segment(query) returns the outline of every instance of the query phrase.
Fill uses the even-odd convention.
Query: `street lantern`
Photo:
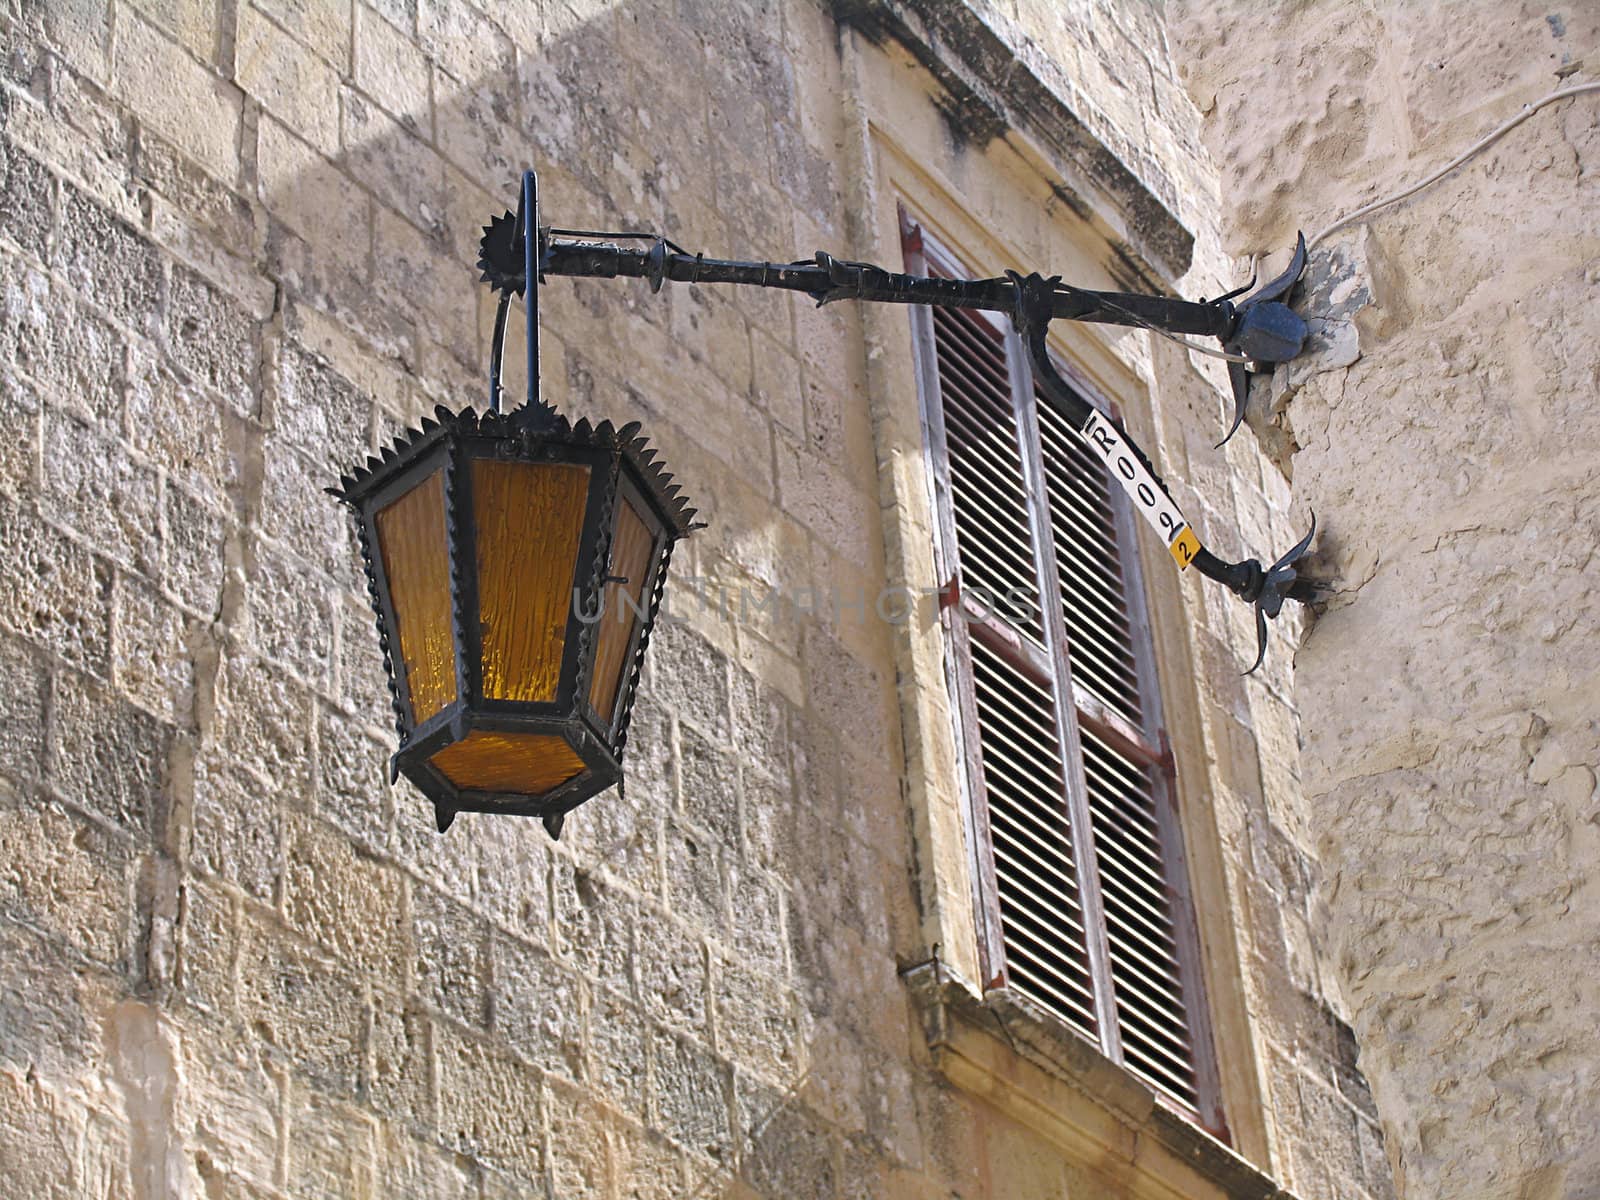
[[[529,402],[510,413],[499,412],[500,361],[507,307],[515,289],[504,286],[495,340],[489,412],[440,410],[341,482],[335,493],[353,508],[391,689],[399,738],[390,778],[404,774],[432,801],[441,833],[461,810],[539,816],[555,837],[567,811],[622,779],[621,763],[634,692],[663,592],[672,544],[690,531],[693,515],[634,423],[619,428],[569,420],[538,399],[536,302],[529,292]],[[485,240],[519,234],[537,208],[529,176],[520,216],[492,223]]]
[[[433,802],[441,832],[459,810],[538,815],[557,837],[565,812],[622,778],[621,762],[634,690],[662,597],[671,545],[696,527],[690,510],[634,426],[572,424],[539,396],[537,294],[545,276],[643,279],[656,292],[668,281],[757,286],[804,294],[821,304],[848,300],[980,309],[1008,314],[1029,356],[1036,381],[1170,551],[1180,571],[1191,567],[1254,607],[1258,643],[1254,671],[1266,650],[1267,624],[1289,599],[1309,604],[1322,594],[1298,569],[1316,529],[1266,568],[1255,557],[1229,563],[1205,547],[1143,452],[1116,420],[1097,411],[1058,375],[1046,347],[1049,322],[1059,319],[1145,328],[1228,361],[1235,406],[1229,437],[1244,418],[1251,373],[1297,357],[1306,342],[1307,323],[1285,302],[1307,264],[1303,237],[1286,271],[1246,297],[1247,288],[1207,301],[1082,289],[1036,273],[972,280],[910,276],[819,252],[811,259],[779,263],[713,259],[686,251],[659,235],[540,227],[534,174],[524,172],[519,210],[490,221],[480,244],[481,279],[500,295],[491,353],[488,412],[444,410],[331,490],[355,510],[400,736],[390,775],[406,774]],[[517,294],[526,298],[527,403],[512,413],[501,412],[500,374],[509,304]],[[1218,351],[1184,339],[1214,336]]]

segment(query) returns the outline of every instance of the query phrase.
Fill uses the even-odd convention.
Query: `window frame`
[[[932,310],[918,305],[911,311],[912,343],[939,600],[943,668],[959,765],[957,773],[973,888],[978,955],[984,992],[1007,986],[1009,980],[992,843],[972,658],[973,640],[1049,694],[1064,771],[1063,787],[1094,1002],[1095,1032],[1056,1017],[1076,1037],[1089,1038],[1112,1061],[1128,1070],[1117,1017],[1116,992],[1080,732],[1084,728],[1116,752],[1150,772],[1159,846],[1170,903],[1197,1099],[1194,1107],[1140,1073],[1161,1103],[1224,1141],[1229,1141],[1194,900],[1178,805],[1177,765],[1168,739],[1143,570],[1143,544],[1128,498],[1115,486],[1107,490],[1128,614],[1142,728],[1103,703],[1072,677],[1047,495],[1036,387],[1022,340],[1005,316],[964,309],[1000,338],[1004,351],[1036,577],[1034,581],[1045,642],[1041,648],[997,617],[962,607],[954,504]],[[897,208],[907,271],[970,275],[957,251],[946,246],[900,203]],[[1120,420],[1120,409],[1052,346],[1052,359],[1059,372],[1094,406]]]

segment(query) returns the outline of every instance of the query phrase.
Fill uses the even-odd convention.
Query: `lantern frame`
[[[510,414],[499,411],[499,382],[507,311],[514,289],[489,281],[501,294],[490,372],[490,411],[440,409],[329,491],[352,508],[394,708],[398,747],[389,764],[391,783],[404,773],[433,804],[441,833],[461,810],[542,817],[552,836],[558,836],[565,812],[623,779],[622,761],[633,702],[649,639],[660,611],[673,544],[695,528],[694,514],[634,423],[571,421],[538,398],[536,285],[528,290],[529,400]],[[486,549],[477,525],[475,464],[485,462],[582,467],[587,471],[554,692],[547,699],[519,700],[485,694],[482,576]],[[378,517],[438,474],[440,482],[454,695],[419,722]],[[433,759],[446,747],[467,742],[474,733],[560,737],[584,766],[576,775],[542,792],[513,792],[459,785]],[[626,504],[649,537],[645,573],[635,601],[612,572],[617,528]],[[608,717],[597,708],[592,688],[607,619],[632,622],[615,668],[619,674]],[[514,228],[535,227],[536,199],[530,172]],[[632,614],[610,609],[611,603],[632,607]],[[510,214],[490,227],[513,225]]]

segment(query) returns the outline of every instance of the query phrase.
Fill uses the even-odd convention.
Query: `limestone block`
[[[520,186],[520,175],[514,180],[494,180],[482,186],[451,165],[446,164],[442,195],[446,213],[439,222],[458,259],[475,262],[478,244],[489,215],[514,207],[514,184]],[[541,340],[541,363],[551,363],[551,369],[541,371],[543,379],[552,382],[566,378],[562,360],[563,348],[557,338],[544,336]],[[493,317],[489,310],[487,291],[480,294],[484,309],[482,324],[486,344]],[[540,170],[541,204],[553,213],[561,210],[547,203],[546,197],[549,193],[545,170]],[[508,345],[516,345],[520,340],[514,332],[508,332]],[[560,401],[557,393],[550,399]]]
[[[200,266],[208,277],[221,281],[259,319],[270,314],[275,298],[271,282],[256,274],[250,261],[261,242],[260,217],[245,196],[207,176],[152,131],[143,131],[135,175],[149,201],[151,236],[179,256]]]
[[[97,1069],[102,1053],[98,1014],[107,1010],[125,991],[127,980],[86,961],[81,953],[59,940],[20,923],[0,923],[0,964],[17,991],[0,1011],[0,1068],[11,1074],[66,1081]],[[79,898],[93,907],[97,897]],[[118,906],[127,911],[125,897]]]
[[[425,1139],[408,1134],[386,1123],[380,1130],[380,1163],[377,1192],[381,1195],[423,1195],[444,1200],[478,1200],[480,1193],[475,1172],[455,1155]]]
[[[0,580],[0,625],[57,652],[65,661],[104,677],[108,671],[108,614],[109,566],[75,543],[67,541],[39,519],[4,497],[0,497],[0,552],[14,570]]]
[[[374,730],[386,730],[393,727],[392,696],[382,658],[381,645],[370,635],[375,626],[369,598],[353,592],[345,592],[335,597],[333,601],[337,626],[335,663],[339,695],[343,708]]]
[[[353,77],[356,85],[393,115],[426,137],[433,131],[428,61],[420,48],[409,36],[364,5],[357,5],[355,12],[354,59]]]
[[[132,931],[129,907],[132,879],[132,855],[128,846],[86,820],[52,806],[7,809],[0,833],[0,862],[7,864],[0,886],[6,908],[35,928],[46,930],[63,946],[116,973],[131,971]],[[64,1012],[57,1019],[71,1019]]]
[[[795,1074],[799,1056],[799,1032],[795,996],[777,982],[769,970],[748,967],[739,959],[720,959],[716,961],[713,995],[717,1047],[725,1056],[748,1067],[769,1081],[783,1081]]]
[[[213,505],[186,491],[168,477],[163,499],[164,535],[162,541],[163,564],[162,577],[168,592],[192,613],[213,618],[219,611],[226,565],[225,540],[229,527],[224,517]]]
[[[730,751],[715,744],[693,729],[686,727],[680,731],[677,767],[684,814],[692,824],[710,833],[712,842],[721,847],[736,848],[739,842],[738,782],[741,764]],[[669,834],[669,846],[676,845]]]
[[[524,1189],[544,1171],[542,1129],[541,1072],[464,1036],[435,1027],[440,1036],[437,1048],[439,1080],[439,1133],[446,1144],[520,1178]]]
[[[367,1058],[363,1075],[363,1089],[374,1109],[407,1130],[431,1129],[436,1111],[432,1061],[433,1032],[428,1020],[417,1008],[382,991],[374,994],[368,1016]]]
[[[738,1112],[749,1142],[744,1159],[744,1174],[761,1194],[814,1196],[831,1199],[839,1194],[840,1150],[828,1125],[806,1106],[802,1100],[780,1105],[782,1093],[761,1085],[747,1086],[747,1076],[740,1075]]]
[[[692,1188],[688,1165],[682,1154],[658,1133],[619,1122],[613,1126],[610,1143],[613,1175],[618,1196],[624,1200],[691,1200],[694,1187],[700,1186],[701,1178],[697,1175]]]
[[[362,1080],[365,1020],[361,996],[351,976],[341,974],[330,962],[300,944],[297,939],[270,918],[258,919],[252,916],[243,922],[238,970],[238,1011],[255,1040],[282,1069],[292,1066],[294,1073],[327,1094],[355,1098]]]
[[[657,1031],[652,1038],[652,1094],[657,1124],[673,1141],[695,1153],[725,1162],[735,1141],[730,1126],[729,1102],[732,1089],[731,1069],[704,1046],[685,1036]]]
[[[126,403],[130,424],[129,444],[148,462],[165,468],[189,489],[204,495],[215,509],[226,512],[230,507],[231,494],[245,471],[250,429],[230,405],[250,401],[248,396],[234,396],[221,403],[197,388],[185,386],[143,343],[133,354],[131,376]]]
[[[653,1020],[693,1031],[703,1031],[706,1026],[709,1000],[706,950],[700,942],[679,926],[649,908],[652,924],[648,937],[639,939],[637,960],[638,992],[642,1007]]]
[[[115,684],[130,700],[163,722],[187,727],[192,723],[195,697],[195,672],[190,650],[191,639],[198,635],[194,624],[147,583],[131,576],[120,576],[115,583],[112,604],[114,630],[112,674]]]
[[[9,683],[0,697],[0,771],[13,781],[33,779],[41,775],[46,735],[45,709],[48,677],[44,667],[30,647],[14,638],[0,639],[0,673]]]
[[[300,268],[300,283],[322,283],[324,274],[335,285],[352,277],[362,280],[368,271],[370,242],[350,236],[350,230],[366,228],[370,221],[370,197],[347,176],[277,120],[268,115],[260,118],[257,130],[256,160],[259,195],[274,221],[284,224],[315,250],[315,261]],[[295,291],[315,295],[319,289],[300,286]]]
[[[187,269],[173,268],[167,313],[166,342],[171,358],[201,383],[214,389],[236,411],[246,417],[258,411],[257,384],[260,357],[254,317],[240,305]]]
[[[57,410],[47,410],[44,417],[42,496],[52,517],[120,566],[150,577],[159,574],[159,527],[151,518],[160,511],[158,472],[132,459],[121,442],[103,439]]]
[[[1389,1156],[1382,1131],[1376,1122],[1362,1119],[1358,1123],[1358,1134],[1361,1150],[1363,1180],[1376,1200],[1392,1200],[1396,1195],[1394,1181],[1396,1173]]]
[[[234,969],[238,943],[238,932],[233,900],[224,890],[191,879],[185,884],[179,921],[179,953],[177,988],[185,1003],[215,1018],[226,1018],[232,1014],[236,993]]]
[[[216,178],[230,184],[238,175],[242,98],[238,90],[214,74],[131,10],[126,21],[118,22],[113,69],[116,86],[133,109]]]
[[[905,1184],[891,1181],[894,1174],[893,1160],[884,1156],[878,1146],[866,1138],[854,1137],[845,1140],[841,1157],[840,1184],[838,1193],[842,1200],[866,1200],[870,1197],[898,1196],[900,1192],[894,1189]]]
[[[622,991],[630,989],[636,954],[643,950],[635,945],[634,932],[640,918],[634,901],[622,890],[606,884],[600,877],[572,867],[558,859],[553,864],[555,902],[552,913],[558,957],[570,963],[593,982]]]
[[[603,989],[593,989],[589,1009],[589,1034],[586,1079],[604,1101],[638,1122],[646,1121],[649,1072],[650,1026],[634,999]]]
[[[673,622],[660,624],[653,635],[647,667],[651,690],[662,705],[684,719],[694,722],[706,736],[724,745],[731,733],[731,692],[726,658],[706,648],[705,642],[685,625]],[[684,584],[680,577],[675,584]]]
[[[133,6],[202,61],[209,61],[213,54],[217,38],[218,8],[216,0],[134,0]]]
[[[462,832],[473,831],[461,839],[442,838],[437,832],[433,804],[403,777],[390,791],[395,814],[387,855],[413,875],[433,883],[448,895],[466,901],[478,893],[483,840],[488,832],[475,814],[463,814],[457,819],[468,821]],[[524,884],[530,891],[543,885],[542,872],[535,866]],[[542,827],[530,821],[531,826],[543,832]]]
[[[662,868],[662,811],[669,804],[670,791],[652,785],[635,773],[634,765],[643,754],[631,729],[625,794],[606,792],[600,802],[581,814],[581,823],[572,831],[574,850],[583,855],[587,869],[597,870],[643,896],[659,901],[663,893]]]
[[[546,1109],[550,1150],[548,1167],[555,1195],[604,1195],[611,1190],[606,1122],[602,1110],[588,1094],[553,1080],[548,1086]]]
[[[371,401],[324,360],[291,341],[283,343],[278,351],[276,388],[267,419],[275,430],[318,462],[335,480],[369,455]]]
[[[552,855],[548,838],[539,822],[519,822],[515,829],[486,828],[475,838],[471,851],[473,888],[471,895],[474,903],[502,928],[535,945],[551,946],[552,907],[550,885]]]
[[[84,1117],[81,1109],[46,1089],[40,1082],[9,1070],[0,1073],[0,1126],[6,1130],[7,1150],[0,1158],[0,1186],[11,1194],[35,1196],[43,1200],[67,1200],[79,1194],[84,1181],[79,1177],[77,1152],[83,1135]]]
[[[728,898],[733,916],[733,947],[743,960],[755,967],[781,976],[786,964],[786,944],[783,885],[759,870],[729,860],[727,867]],[[873,885],[870,878],[864,878],[863,889],[870,891]]]
[[[753,364],[752,397],[792,439],[798,440],[804,436],[806,425],[806,410],[800,361],[783,345],[762,329],[752,329],[749,335],[752,349],[751,360]]]
[[[799,814],[790,788],[753,774],[744,780],[742,825],[746,855],[754,862],[769,869],[793,860]]]
[[[476,332],[477,272],[451,257],[444,239],[423,233],[380,206],[376,213],[376,235],[387,249],[382,259],[374,264],[378,284],[389,300],[414,307],[425,316],[440,344],[463,362],[480,365]]]
[[[415,994],[427,1005],[469,1025],[483,1027],[489,1016],[489,927],[482,918],[427,886],[413,887],[411,909]]]
[[[377,1124],[360,1110],[305,1089],[291,1089],[287,1115],[288,1183],[292,1195],[373,1195],[376,1170]]]
[[[317,719],[316,796],[319,813],[370,853],[378,853],[389,845],[390,798],[384,773],[388,756],[392,751],[387,742],[379,742],[360,720],[354,720],[327,707],[319,706]],[[380,662],[367,664],[381,674]],[[369,635],[370,624],[355,632]],[[385,717],[387,712],[377,712],[373,718]]]
[[[208,1027],[186,1024],[180,1044],[181,1100],[174,1131],[191,1151],[197,1172],[208,1188],[222,1187],[224,1194],[263,1195],[277,1176],[282,1086],[252,1048],[230,1043]],[[303,1128],[286,1130],[293,1141]],[[300,1105],[308,1102],[301,1087]]]
[[[302,934],[318,942],[347,969],[356,970],[368,978],[390,981],[402,988],[409,974],[416,935],[407,916],[407,897],[398,872],[384,864],[362,858],[324,823],[291,814],[286,821],[285,856],[285,907],[289,920]]]
[[[59,54],[76,69],[102,84],[106,83],[110,70],[111,38],[111,7],[107,0],[72,0],[28,12],[19,24],[19,32],[26,30],[28,42],[37,41],[38,47]]]
[[[333,694],[333,636],[329,617],[336,599],[331,581],[309,570],[292,555],[257,540],[252,545],[243,574],[246,593],[246,621],[242,623],[247,636],[264,659],[291,672],[300,681],[331,698]]]
[[[3,288],[3,305],[0,309],[0,331],[9,377],[20,367],[29,374],[27,356],[34,352],[34,346],[47,338],[50,319],[54,315],[50,279],[44,269],[31,263],[23,256],[8,252],[0,263],[0,284]]]
[[[703,370],[717,377],[736,395],[750,394],[752,383],[752,331],[740,306],[730,297],[707,288],[690,287],[662,293],[659,297],[641,297],[637,311],[640,318],[663,323]]]
[[[516,77],[509,72],[492,74],[469,83],[458,83],[439,70],[434,75],[436,87],[434,112],[437,142],[440,154],[477,185],[499,191],[520,184],[521,173],[529,164],[524,141],[516,132]]]
[[[261,478],[260,484],[259,529],[275,543],[273,549],[289,551],[341,585],[349,593],[364,600],[367,586],[362,570],[355,527],[349,508],[328,496],[322,487],[337,485],[325,483],[320,488],[312,485],[321,469],[310,456],[284,438],[269,436],[260,440]],[[370,607],[365,614],[370,627]]]
[[[418,40],[446,71],[460,81],[475,82],[509,73],[513,65],[514,49],[507,36],[480,12],[467,6],[442,0],[419,0],[417,18]]]
[[[324,154],[335,154],[339,146],[339,71],[305,49],[251,6],[240,8],[235,47],[235,76],[241,89]]]
[[[13,262],[8,274],[4,315],[0,319],[7,358],[32,379],[41,393],[67,410],[115,431],[120,428],[126,352],[121,332],[84,307],[73,303],[66,288],[48,286],[44,276]]]
[[[343,109],[341,138],[351,176],[370,187],[379,199],[415,225],[443,236],[448,204],[446,193],[448,163],[427,143],[425,130],[420,133],[359,95],[347,92]],[[485,209],[476,215],[474,228],[479,231],[493,211]]]
[[[351,16],[348,5],[323,3],[318,0],[254,0],[253,6],[309,48],[338,72],[345,73],[350,68]]]
[[[868,533],[872,506],[867,495],[854,486],[832,460],[823,458],[785,436],[774,438],[779,498],[784,509],[810,528],[814,535],[852,566],[866,567],[870,554]]]
[[[78,293],[95,303],[128,326],[154,333],[163,292],[162,265],[157,251],[135,231],[73,187],[63,183],[59,234],[54,248],[53,261]]]
[[[35,69],[33,88],[49,75],[50,104],[12,106],[8,129],[14,145],[28,152],[74,183],[129,224],[143,225],[145,213],[129,185],[135,121],[125,108],[112,101],[96,83],[66,65],[59,53],[53,53]],[[160,140],[154,131],[147,131],[151,139]]]
[[[6,239],[16,244],[35,260],[42,262],[48,258],[50,238],[54,222],[54,202],[57,185],[41,164],[8,143],[0,151],[0,222]]]
[[[688,925],[720,937],[728,937],[728,892],[722,862],[725,852],[715,840],[705,838],[675,821],[668,821],[664,837],[664,863],[667,882],[667,901],[673,914]]]
[[[890,1053],[877,1054],[865,1067],[862,1103],[866,1118],[866,1135],[873,1149],[895,1161],[920,1167],[924,1159],[924,1132],[919,1111],[918,1086],[911,1064]]]

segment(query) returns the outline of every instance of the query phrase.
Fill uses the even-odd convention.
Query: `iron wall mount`
[[[529,404],[538,405],[537,286],[551,276],[643,279],[655,293],[667,282],[756,286],[804,293],[820,305],[846,300],[981,309],[1008,314],[1025,341],[1038,383],[1134,501],[1134,506],[1165,541],[1181,569],[1190,565],[1253,606],[1259,640],[1252,673],[1264,659],[1268,620],[1278,617],[1285,599],[1308,604],[1319,597],[1316,584],[1300,576],[1296,565],[1308,551],[1316,527],[1268,568],[1252,557],[1230,563],[1206,549],[1183,516],[1145,453],[1118,423],[1091,407],[1056,371],[1045,348],[1050,321],[1065,320],[1146,328],[1167,336],[1215,338],[1228,362],[1235,411],[1223,443],[1235,433],[1246,412],[1250,374],[1296,357],[1304,348],[1307,324],[1285,301],[1307,265],[1306,242],[1301,236],[1286,271],[1247,296],[1254,283],[1210,301],[1082,289],[1036,273],[979,279],[948,279],[897,273],[872,264],[843,260],[820,250],[811,258],[784,262],[719,259],[689,252],[656,233],[591,231],[537,225],[535,173],[524,172],[519,212],[494,218],[484,230],[478,263],[482,280],[501,295],[490,367],[490,405],[498,411],[506,311],[513,296],[525,294],[530,276],[535,284],[528,298]]]

